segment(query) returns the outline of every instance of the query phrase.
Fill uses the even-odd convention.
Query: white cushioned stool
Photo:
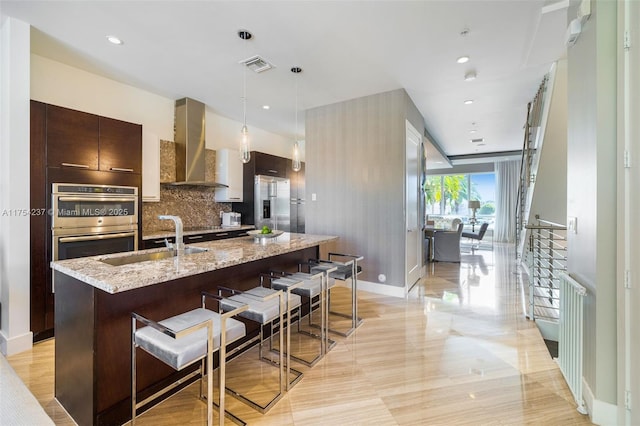
[[[324,278],[322,273],[311,274],[302,272],[290,273],[273,271],[274,277],[271,283],[272,288],[277,289],[281,289],[289,292],[309,299],[309,325],[312,325],[312,316],[314,308],[319,307],[321,314],[321,324],[325,324],[325,312],[326,290],[323,290],[325,285]],[[320,344],[318,354],[310,360],[301,357],[292,353],[289,355],[296,360],[308,366],[312,366],[316,364],[336,342],[328,338],[328,334],[326,328],[322,327],[320,336],[300,329],[300,323],[298,323],[298,332],[320,340]],[[290,344],[286,348],[291,349]]]
[[[246,330],[243,322],[230,318],[248,309],[247,305],[241,305],[222,314],[203,308],[199,308],[156,322],[132,311],[131,350],[131,410],[132,418],[131,425],[135,424],[137,409],[183,383],[192,377],[201,376],[200,396],[203,397],[202,392],[205,374],[207,377],[207,425],[212,426],[213,420],[213,353],[219,350],[220,362],[220,406],[219,424],[223,426],[225,413],[224,404],[226,345],[245,336]],[[137,371],[136,348],[140,348],[159,360],[179,371],[197,362],[202,361],[199,369],[138,403],[136,381]],[[241,420],[231,415],[235,423],[244,424]],[[137,329],[138,321],[146,326]]]
[[[362,318],[358,318],[357,283],[357,276],[363,269],[358,265],[358,261],[364,260],[362,256],[356,255],[337,253],[328,253],[328,260],[310,260],[310,269],[311,273],[324,272],[328,281],[327,288],[330,289],[334,286],[336,280],[346,281],[351,280],[351,314],[347,314],[330,310],[330,292],[327,296],[328,312],[331,314],[343,317],[351,320],[351,326],[344,331],[329,328],[330,331],[345,337],[350,335],[362,322]],[[345,261],[340,261],[336,259],[349,259]]]
[[[284,347],[283,327],[285,312],[289,318],[292,310],[299,307],[301,303],[299,296],[293,295],[287,300],[283,291],[259,286],[246,291],[242,291],[218,286],[219,295],[225,292],[232,294],[220,300],[220,308],[224,311],[231,310],[246,304],[248,308],[238,316],[259,324],[259,332],[257,336],[245,342],[235,350],[240,350],[254,345],[256,341],[259,346],[259,359],[273,364],[279,369],[278,384],[278,391],[266,404],[262,404],[235,390],[228,386],[227,390],[242,401],[262,413],[266,413],[285,395],[285,381],[288,389],[290,381],[285,378],[285,367],[284,354],[280,351],[278,362],[273,362],[263,356],[264,325],[271,324],[270,340],[274,333],[274,322],[280,327],[279,340],[279,347]],[[293,370],[297,374],[294,384],[303,376],[301,372]]]

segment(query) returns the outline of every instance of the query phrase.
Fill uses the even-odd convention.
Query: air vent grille
[[[480,143],[484,142],[484,139],[482,138],[474,138],[476,139],[471,139],[471,143]]]
[[[240,64],[243,64],[256,73],[260,73],[268,70],[274,68],[274,65],[269,62],[260,56],[259,55],[255,55],[251,57],[241,61],[240,60]]]

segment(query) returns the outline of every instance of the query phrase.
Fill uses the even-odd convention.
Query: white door
[[[407,120],[406,125],[406,159],[405,204],[406,244],[405,254],[406,262],[406,284],[408,288],[412,285],[420,278],[422,261],[422,234],[419,223],[420,211],[419,195],[420,193],[420,151],[422,139],[420,134]]]

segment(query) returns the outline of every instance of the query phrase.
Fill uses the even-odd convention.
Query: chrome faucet
[[[181,218],[177,216],[169,215],[159,215],[158,218],[162,220],[173,220],[175,224],[175,242],[173,245],[165,239],[165,244],[169,250],[175,250],[179,253],[184,252],[183,233],[183,226]]]

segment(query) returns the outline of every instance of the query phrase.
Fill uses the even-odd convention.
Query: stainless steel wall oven
[[[53,183],[52,191],[52,260],[59,260],[137,250],[138,246],[138,187],[103,185]]]

